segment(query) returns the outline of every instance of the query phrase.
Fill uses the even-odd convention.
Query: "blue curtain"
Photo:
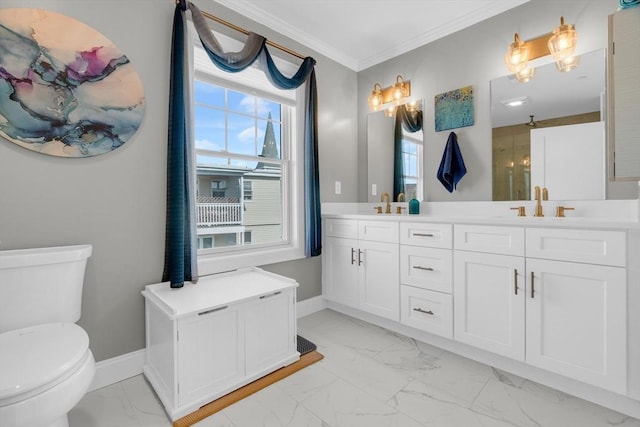
[[[404,104],[396,108],[395,124],[394,131],[394,168],[393,197],[396,201],[399,194],[405,192],[404,167],[404,162],[402,150],[402,137],[403,129],[410,133],[416,132],[422,129],[423,114],[420,110],[409,111]]]
[[[168,138],[166,229],[165,262],[162,281],[170,281],[172,287],[182,287],[185,281],[198,282],[195,212],[195,173],[193,151],[189,142],[191,133],[188,118],[190,110],[190,87],[185,77],[188,72],[188,65],[185,60],[186,49],[188,48],[185,32],[186,23],[179,4],[174,12],[172,46]]]
[[[305,253],[307,257],[321,255],[321,233],[317,137],[317,89],[314,69],[315,61],[312,57],[305,58],[298,71],[289,79],[279,71],[266,46],[266,38],[251,32],[240,52],[225,52],[210,31],[199,9],[189,1],[181,0],[176,6],[174,15],[171,70],[167,188],[167,214],[164,281],[170,281],[172,287],[181,287],[185,280],[197,281],[197,251],[194,207],[195,165],[193,145],[190,85],[187,60],[186,13],[187,8],[191,13],[194,25],[204,48],[214,65],[226,72],[240,72],[257,60],[270,81],[277,87],[283,89],[294,89],[307,82],[305,101],[304,164],[305,214]]]

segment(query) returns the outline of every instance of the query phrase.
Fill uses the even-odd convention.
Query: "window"
[[[243,183],[243,197],[245,201],[249,201],[253,199],[252,181],[246,179]]]
[[[410,136],[406,133],[403,135],[402,146],[404,169],[403,173],[405,182],[405,187],[404,192],[407,200],[415,198],[420,200],[422,193],[422,142],[420,138],[423,132],[417,132],[418,139],[412,133]]]
[[[221,198],[225,198],[226,181],[211,181],[211,196],[215,198],[217,197]]]
[[[262,71],[252,67],[240,73],[225,73],[215,68],[200,48],[194,48],[194,131],[198,184],[211,183],[211,198],[197,197],[196,218],[198,236],[214,236],[211,245],[199,244],[199,273],[203,275],[250,265],[261,265],[303,257],[301,207],[302,176],[301,163],[302,149],[296,148],[296,140],[303,134],[296,124],[304,122],[298,116],[304,110],[297,107],[299,91],[283,91],[273,87]],[[198,194],[205,194],[206,188],[199,188]]]

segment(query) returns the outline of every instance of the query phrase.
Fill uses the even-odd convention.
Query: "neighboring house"
[[[282,239],[283,228],[282,207],[281,169],[277,163],[258,162],[254,168],[227,166],[226,167],[197,165],[197,205],[196,216],[198,240],[198,248],[202,249],[277,241]],[[261,157],[278,159],[277,146],[271,121],[268,121]]]

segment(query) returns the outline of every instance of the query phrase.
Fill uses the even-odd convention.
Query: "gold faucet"
[[[385,197],[386,199],[386,203],[385,212],[386,214],[390,214],[391,212],[390,197],[388,193],[387,192],[383,192],[381,195],[381,202],[385,202]]]
[[[548,199],[548,193],[546,188],[543,189],[541,198],[541,190],[539,186],[535,186],[534,191],[535,195],[536,205],[534,215],[534,217],[542,217],[544,216],[543,209],[541,202],[542,198]]]
[[[406,200],[405,194],[402,192],[400,192],[397,196],[397,202],[405,202]]]
[[[556,209],[556,217],[560,218],[564,218],[565,216],[565,211],[570,210],[575,210],[575,208],[571,207],[562,206],[558,206]]]
[[[534,217],[544,217],[543,210],[541,203],[541,195],[540,188],[539,186],[535,186],[534,191],[536,203],[534,214]]]

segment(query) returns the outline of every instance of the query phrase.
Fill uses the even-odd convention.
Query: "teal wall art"
[[[462,88],[439,94],[435,96],[434,106],[435,124],[435,131],[441,131],[474,125],[473,86],[468,86]]]

